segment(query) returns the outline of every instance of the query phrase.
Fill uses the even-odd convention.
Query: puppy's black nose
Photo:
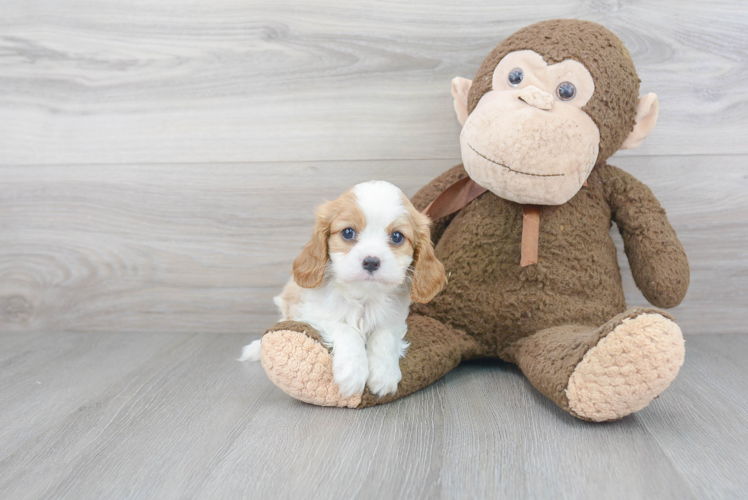
[[[378,269],[380,265],[380,259],[376,257],[369,256],[364,259],[362,264],[364,269],[369,272],[372,273]]]

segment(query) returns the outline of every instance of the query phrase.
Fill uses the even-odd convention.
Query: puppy
[[[408,344],[404,339],[407,329],[406,321],[411,301],[427,303],[442,289],[446,281],[443,265],[436,258],[431,240],[429,218],[416,210],[405,196],[396,186],[384,181],[373,181],[356,185],[338,198],[319,206],[311,239],[293,263],[292,278],[274,302],[281,309],[281,320],[304,321],[319,331],[324,344],[332,348],[334,380],[339,388],[340,395],[345,398],[362,393],[367,383],[371,392],[379,397],[395,392],[402,377],[398,359],[405,355]],[[241,360],[257,360],[260,356],[260,340],[244,347]]]

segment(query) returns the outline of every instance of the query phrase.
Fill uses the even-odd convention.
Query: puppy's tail
[[[243,347],[241,356],[236,361],[259,361],[261,352],[260,350],[261,346],[261,339],[258,339],[247,345]]]

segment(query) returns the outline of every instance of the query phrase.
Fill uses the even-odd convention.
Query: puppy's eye
[[[342,231],[341,230],[341,235],[344,240],[352,240],[354,239],[356,234],[354,230],[351,228],[347,228]]]
[[[391,237],[391,241],[395,244],[399,244],[403,242],[404,241],[404,237],[402,233],[396,231],[392,233]]]
[[[515,68],[511,70],[508,76],[508,81],[510,86],[515,87],[519,85],[522,81],[524,76],[524,71],[520,68]]]

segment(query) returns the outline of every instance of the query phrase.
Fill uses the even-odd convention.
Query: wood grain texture
[[[0,329],[43,330],[106,330],[115,324],[120,331],[256,331],[275,322],[278,314],[270,299],[287,281],[292,261],[310,234],[314,207],[326,198],[333,198],[352,185],[376,175],[392,180],[412,193],[431,176],[435,162],[349,162],[340,163],[93,166],[0,167],[0,249]],[[436,172],[448,168],[451,163],[442,161]]]
[[[68,409],[28,423],[26,438],[7,447],[5,435],[0,440],[7,452],[0,455],[0,497],[17,499],[172,498],[622,498],[737,498],[747,489],[748,368],[743,361],[748,350],[748,335],[688,336],[686,363],[675,383],[645,410],[616,423],[596,424],[575,420],[537,392],[513,366],[483,360],[464,364],[430,387],[389,405],[359,410],[314,407],[295,401],[274,387],[257,363],[234,362],[248,336],[204,334],[175,337],[110,333],[92,334],[52,332],[5,349],[11,357],[26,356],[19,368],[28,373],[45,370],[47,379],[82,380],[99,371],[84,362],[99,363],[102,356],[130,367],[120,377],[55,392],[57,404]],[[26,394],[25,405],[44,414],[50,394]],[[74,363],[48,362],[44,350],[57,347]],[[68,350],[73,344],[98,346],[92,349]],[[0,425],[14,420],[2,412]],[[0,398],[10,395],[3,385]]]
[[[502,2],[416,2],[317,0],[131,0],[4,0],[0,20],[0,498],[621,498],[736,498],[748,490],[748,383],[746,317],[748,298],[748,3],[734,0],[667,2],[593,0]],[[378,177],[398,184],[408,195],[459,160],[458,133],[449,89],[452,76],[472,77],[485,54],[501,39],[530,22],[568,16],[601,22],[618,34],[629,48],[643,81],[642,92],[657,92],[661,107],[658,127],[641,148],[610,161],[647,183],[665,206],[691,260],[692,282],[686,301],[674,311],[685,334],[737,332],[744,335],[688,335],[686,364],[672,387],[644,411],[616,423],[597,425],[574,420],[534,390],[514,367],[489,360],[464,364],[431,387],[390,405],[357,411],[312,407],[290,399],[268,381],[259,365],[234,362],[241,348],[278,317],[271,300],[286,281],[291,262],[309,235],[313,207],[356,183]],[[627,299],[632,306],[646,304],[634,284],[614,226]]]
[[[441,159],[458,157],[458,125],[453,114],[449,83],[454,76],[473,77],[483,57],[502,39],[523,26],[545,19],[568,17],[600,21],[620,36],[631,52],[643,82],[642,92],[657,92],[661,103],[659,125],[639,153],[648,155],[748,153],[745,137],[748,126],[748,3],[731,0],[709,2],[685,1],[532,0],[521,2],[416,2],[320,0],[223,0],[207,3],[201,0],[120,1],[56,0],[5,0],[0,31],[0,164],[23,164],[373,160],[384,159]]]
[[[171,341],[183,338],[176,334],[154,334],[143,337],[116,335],[65,334],[52,341],[49,334],[2,334],[0,338],[0,451],[0,458],[5,458],[23,443],[64,416],[79,409],[80,405],[93,393],[97,393],[127,374],[151,357]]]
[[[744,395],[748,393],[748,380],[745,361],[748,354],[748,340],[745,335],[719,336],[718,340],[710,341],[709,337],[687,337],[685,365],[677,381],[671,388],[671,397],[662,398],[656,412],[642,412],[640,418],[674,465],[681,471],[683,480],[699,498],[740,498],[745,496],[748,485],[748,427],[748,406]],[[729,452],[729,447],[714,444],[732,442],[742,447],[742,451],[734,454]]]
[[[554,17],[576,17],[601,22],[619,34],[629,48],[644,82],[642,90],[660,94],[660,123],[640,151],[623,153],[613,161],[651,185],[666,207],[692,261],[692,286],[685,303],[675,311],[686,333],[742,332],[748,300],[747,225],[748,127],[748,4],[733,1],[703,2],[587,1],[472,2],[469,8],[453,2],[384,2],[220,0],[101,1],[73,0],[31,2],[7,0],[0,21],[0,331],[25,331],[258,332],[277,318],[270,299],[285,282],[290,263],[307,237],[314,205],[361,181],[376,178],[391,180],[410,193],[459,160],[458,129],[448,89],[453,75],[472,76],[484,55],[502,38],[531,22]],[[644,304],[621,253],[625,290],[630,304]]]
[[[86,166],[0,166],[0,330],[35,331],[65,330],[106,331],[115,326],[121,331],[260,332],[276,321],[278,313],[271,300],[287,281],[291,263],[311,233],[314,207],[326,198],[333,198],[355,183],[375,178],[393,181],[409,195],[458,160],[422,161]],[[672,157],[624,157],[613,162],[649,185],[665,207],[691,261],[692,281],[684,304],[673,310],[685,333],[744,332],[748,293],[748,156],[724,156],[715,175],[708,156]],[[627,298],[630,305],[647,304],[633,282],[616,227],[610,232],[617,242]]]

